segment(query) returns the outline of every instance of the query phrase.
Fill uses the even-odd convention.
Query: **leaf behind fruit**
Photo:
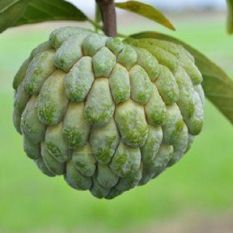
[[[132,38],[139,39],[154,38],[167,41],[173,42],[177,44],[181,45],[191,53],[195,59],[195,62],[203,76],[203,80],[202,85],[205,92],[206,97],[218,108],[231,123],[233,123],[233,80],[225,73],[226,72],[200,52],[189,45],[171,36],[156,32],[142,32],[137,34],[131,35]]]
[[[227,0],[228,12],[227,25],[227,29],[229,33],[229,34],[233,34],[233,0]]]
[[[86,15],[73,5],[72,4],[62,0],[4,0],[0,0],[0,33],[10,27],[22,25],[27,24],[43,22],[47,21],[62,20],[69,20],[84,21],[88,19]]]
[[[173,25],[165,15],[159,10],[152,6],[151,5],[136,1],[126,1],[128,2],[116,3],[116,7],[132,12],[138,14],[156,22],[172,30],[175,30],[175,28]]]

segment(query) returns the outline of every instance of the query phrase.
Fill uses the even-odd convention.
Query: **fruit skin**
[[[23,137],[25,151],[29,158],[33,159],[41,171],[48,176],[63,175],[68,184],[78,190],[89,190],[95,197],[110,199],[138,185],[143,185],[182,158],[189,148],[195,135],[199,134],[202,128],[204,95],[201,85],[202,77],[196,66],[193,57],[182,47],[175,44],[154,39],[142,40],[127,39],[123,42],[117,38],[109,38],[91,31],[75,27],[66,27],[57,29],[51,33],[49,40],[33,50],[30,56],[23,64],[14,79],[13,86],[16,92],[15,97],[13,120],[16,129]]]

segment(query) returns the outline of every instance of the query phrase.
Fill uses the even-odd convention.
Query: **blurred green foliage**
[[[146,185],[135,189],[113,200],[109,201],[95,199],[87,192],[82,192],[73,190],[67,186],[61,177],[49,178],[40,173],[32,161],[25,157],[22,147],[22,138],[18,135],[13,127],[12,120],[13,90],[11,86],[14,74],[33,47],[48,38],[49,30],[41,27],[35,27],[18,29],[7,31],[0,36],[0,105],[1,109],[0,116],[0,231],[13,233],[28,232],[45,232],[48,228],[56,230],[49,232],[68,232],[74,228],[83,232],[116,232],[148,223],[152,221],[159,221],[177,215],[192,211],[198,211],[206,213],[213,213],[230,210],[233,206],[233,188],[232,184],[233,176],[233,147],[232,143],[233,135],[232,125],[211,105],[207,101],[205,126],[201,135],[197,137],[191,150],[182,161],[162,174],[160,177]],[[233,56],[232,38],[225,35],[224,21],[209,20],[201,21],[188,21],[184,19],[176,23],[178,31],[175,35],[203,52],[228,71],[233,76],[232,64]],[[153,30],[150,24],[142,25],[136,27],[122,28],[123,32],[132,33],[138,31],[139,27],[145,30]]]

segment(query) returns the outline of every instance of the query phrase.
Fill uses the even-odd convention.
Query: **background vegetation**
[[[16,133],[11,120],[13,100],[13,91],[11,84],[14,75],[22,62],[36,45],[48,38],[49,33],[57,24],[30,26],[8,30],[0,36],[0,105],[1,109],[0,116],[0,232],[6,233],[35,232],[69,232],[73,230],[77,232],[124,232],[128,229],[136,229],[147,224],[154,224],[194,212],[201,214],[213,215],[230,211],[233,206],[233,171],[232,167],[233,161],[232,142],[233,136],[232,125],[207,101],[206,106],[205,126],[202,134],[195,141],[191,150],[181,162],[169,169],[157,179],[142,187],[137,188],[111,201],[99,200],[94,198],[87,192],[80,192],[73,190],[67,186],[61,177],[51,179],[41,174],[32,161],[25,157],[22,147],[22,138]],[[193,18],[174,17],[173,21],[178,31],[174,34],[206,54],[225,69],[233,76],[232,62],[233,58],[233,49],[232,38],[227,36],[225,30],[225,18],[200,15]],[[137,21],[133,18],[127,18],[123,24],[121,32],[131,33],[141,30],[150,30],[155,25],[142,21]]]

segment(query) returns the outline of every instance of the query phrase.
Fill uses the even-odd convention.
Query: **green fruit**
[[[16,130],[23,135],[24,149],[29,158],[33,159],[41,171],[48,176],[63,175],[68,184],[76,189],[89,190],[95,197],[110,199],[138,185],[143,185],[179,160],[189,149],[195,135],[199,134],[202,128],[203,118],[203,91],[201,86],[202,76],[195,65],[193,57],[180,46],[171,43],[153,39],[143,40],[127,40],[123,42],[117,38],[110,38],[84,29],[73,27],[64,27],[52,32],[48,41],[38,46],[24,63],[16,75],[13,86],[16,91],[13,119]]]

